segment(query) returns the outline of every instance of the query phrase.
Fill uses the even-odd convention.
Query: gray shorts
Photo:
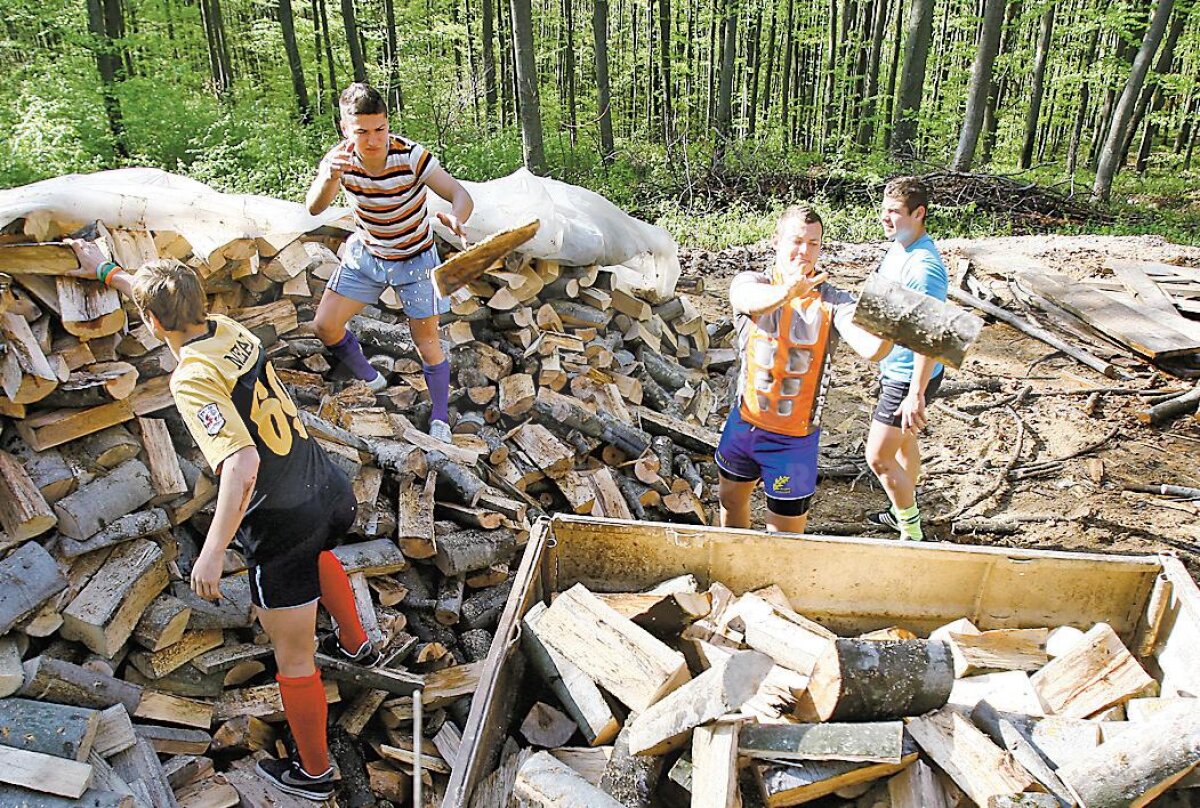
[[[439,295],[432,280],[432,272],[441,263],[435,246],[407,260],[387,260],[371,255],[355,233],[347,242],[345,254],[339,267],[330,278],[327,289],[343,296],[368,305],[375,305],[388,287],[394,287],[401,301],[404,312],[409,319],[422,319],[447,313],[450,309],[450,298]]]

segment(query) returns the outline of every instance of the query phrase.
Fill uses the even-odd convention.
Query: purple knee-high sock
[[[362,381],[370,381],[379,373],[367,360],[357,339],[348,329],[341,340],[335,344],[326,346],[338,360],[346,366],[356,378]]]
[[[437,365],[423,365],[423,372],[429,392],[432,406],[430,419],[435,420],[448,421],[448,405],[450,374],[449,360],[445,360]]]

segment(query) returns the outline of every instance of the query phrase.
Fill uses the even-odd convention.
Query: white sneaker
[[[429,434],[434,438],[442,442],[448,443],[452,443],[452,436],[450,428],[447,422],[440,420],[431,420],[429,428]]]
[[[375,377],[366,383],[373,392],[382,392],[387,386],[387,381],[382,373],[377,373]]]

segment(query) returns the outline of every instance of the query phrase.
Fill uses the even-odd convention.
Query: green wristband
[[[114,262],[110,260],[102,263],[96,268],[96,276],[98,281],[107,284],[108,276],[120,267]]]

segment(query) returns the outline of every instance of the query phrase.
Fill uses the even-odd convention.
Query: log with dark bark
[[[532,415],[535,420],[560,434],[565,434],[571,430],[578,430],[584,434],[610,444],[632,457],[641,456],[649,445],[650,439],[644,432],[621,422],[611,415],[601,412],[594,413],[584,407],[578,400],[542,387],[533,406]]]
[[[444,576],[456,576],[486,568],[495,563],[509,560],[516,546],[515,535],[508,529],[499,529],[489,531],[461,529],[435,537],[436,558],[434,563]]]
[[[942,642],[921,640],[883,641],[837,638],[818,659],[802,704],[802,709],[820,721],[871,721],[917,715],[942,707],[948,700],[954,681],[954,662],[948,645]]]
[[[854,322],[871,333],[955,368],[960,367],[968,351],[982,330],[983,322],[979,317],[958,307],[906,288],[875,273],[868,277],[856,308]]]

